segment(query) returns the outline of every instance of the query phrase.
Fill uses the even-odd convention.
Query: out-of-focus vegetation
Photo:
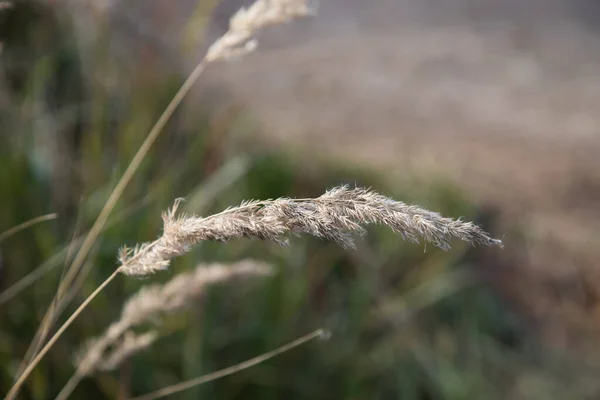
[[[597,388],[573,361],[542,347],[524,320],[516,316],[504,299],[491,290],[479,267],[496,259],[493,251],[467,248],[458,242],[448,254],[429,246],[406,244],[385,229],[372,229],[352,252],[315,239],[297,238],[288,249],[257,241],[239,241],[227,244],[207,243],[177,261],[169,271],[142,281],[121,277],[104,291],[70,328],[30,377],[20,398],[52,399],[75,370],[71,358],[85,340],[103,331],[119,314],[124,301],[143,285],[164,280],[203,261],[231,261],[251,257],[271,262],[278,268],[275,276],[244,287],[215,287],[196,308],[161,321],[161,340],[113,373],[99,374],[83,381],[71,397],[91,399],[118,398],[140,394],[242,361],[320,327],[332,332],[327,342],[314,342],[236,375],[178,394],[175,398],[314,399],[572,399],[592,398]],[[6,392],[57,287],[65,261],[73,255],[75,239],[88,230],[113,187],[181,80],[171,78],[138,85],[127,96],[98,89],[95,83],[84,78],[100,72],[83,71],[67,19],[33,3],[20,3],[0,14],[0,39],[4,46],[0,58],[0,232],[39,215],[58,211],[59,218],[14,235],[0,244],[0,294],[41,265],[47,273],[0,306],[0,393]],[[270,147],[256,140],[252,133],[261,129],[248,114],[207,109],[175,118],[153,148],[117,206],[112,219],[93,250],[80,288],[61,321],[115,269],[117,248],[156,238],[161,228],[160,214],[178,197],[186,197],[185,211],[206,215],[248,199],[314,196],[339,183],[358,183],[408,202],[415,202],[448,216],[473,219],[493,231],[494,221],[455,188],[441,181],[397,184],[379,173],[351,165],[341,165]]]

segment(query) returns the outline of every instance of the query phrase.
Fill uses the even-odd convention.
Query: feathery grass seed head
[[[122,251],[120,256],[121,272],[127,275],[147,275],[167,268],[171,259],[184,254],[193,246],[202,241],[208,240],[225,242],[237,238],[254,238],[273,241],[281,245],[287,245],[287,235],[307,234],[326,240],[333,241],[346,248],[354,247],[354,236],[365,232],[364,225],[375,224],[388,226],[405,240],[417,243],[421,238],[444,250],[449,250],[451,238],[457,238],[473,245],[502,246],[502,242],[492,238],[475,224],[445,217],[417,206],[405,204],[364,188],[352,188],[342,186],[331,189],[321,196],[313,199],[296,199],[282,198],[274,200],[244,202],[239,206],[208,217],[190,216],[184,214],[177,216],[176,212],[179,201],[163,215],[164,225],[163,235],[153,243],[142,244],[133,250]]]
[[[116,366],[125,358],[153,343],[157,337],[155,331],[139,335],[133,334],[132,329],[149,322],[155,322],[168,313],[178,311],[194,304],[200,299],[209,285],[252,276],[262,276],[270,274],[272,270],[271,265],[251,260],[246,260],[230,264],[202,264],[196,267],[192,272],[179,274],[166,283],[148,285],[143,287],[125,303],[119,320],[110,325],[103,335],[88,342],[76,356],[75,362],[78,366],[78,374],[85,376],[90,374],[99,369],[111,369],[107,366]]]
[[[267,26],[277,24],[289,23],[294,18],[307,16],[315,14],[315,8],[311,1],[307,0],[257,0],[251,6],[242,8],[230,18],[229,29],[225,34],[211,45],[204,59],[208,62],[230,59],[243,56],[255,50],[258,44],[254,37],[257,32]]]

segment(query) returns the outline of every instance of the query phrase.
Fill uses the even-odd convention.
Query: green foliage
[[[234,364],[274,348],[321,326],[331,332],[331,340],[311,343],[251,369],[181,394],[176,398],[249,399],[442,399],[507,398],[520,376],[537,366],[527,358],[526,342],[535,349],[512,314],[494,293],[474,277],[469,250],[457,243],[453,252],[445,253],[431,247],[405,243],[386,229],[373,228],[354,251],[344,251],[335,245],[310,238],[293,239],[289,249],[257,241],[237,241],[229,244],[207,243],[177,261],[168,272],[143,280],[121,278],[98,297],[64,336],[27,382],[22,399],[52,399],[75,370],[69,360],[85,340],[102,332],[119,314],[124,301],[143,285],[164,280],[203,261],[231,261],[250,256],[271,262],[278,268],[274,277],[243,287],[213,287],[196,307],[160,322],[162,337],[154,346],[126,363],[119,371],[97,375],[82,382],[72,398],[98,399],[113,398],[124,387],[137,395]],[[91,103],[85,112],[60,121],[64,129],[52,132],[38,129],[27,105],[37,98],[36,84],[56,94],[82,83],[78,74],[57,74],[78,61],[61,47],[57,58],[27,64],[32,67],[14,79],[11,113],[3,112],[0,124],[0,231],[47,212],[59,210],[59,219],[24,231],[1,244],[0,292],[70,245],[72,239],[88,229],[157,115],[173,93],[173,81],[142,87],[139,96],[115,110],[112,97],[78,90],[67,98],[53,97],[51,110],[57,111],[73,102]],[[214,138],[208,113],[174,122],[156,144],[114,212],[115,218],[92,254],[90,272],[61,321],[115,268],[118,247],[154,239],[161,231],[160,213],[182,195],[190,200],[188,211],[205,215],[249,199],[313,196],[340,182],[358,183],[409,202],[417,202],[451,217],[476,218],[477,212],[459,192],[442,182],[423,187],[395,183],[374,172],[343,165],[305,165],[297,154],[268,151],[255,144],[250,152],[233,137]],[[49,273],[0,307],[0,393],[8,391],[17,367],[57,287],[65,256]],[[59,146],[72,160],[64,163],[42,157],[48,139]],[[37,48],[36,37],[24,42],[6,43],[7,50]],[[213,186],[215,176],[227,184]],[[224,168],[241,164],[242,171]],[[541,386],[554,387],[549,379]]]

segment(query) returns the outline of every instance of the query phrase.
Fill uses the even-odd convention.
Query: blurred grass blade
[[[27,288],[59,266],[67,259],[69,247],[76,247],[80,246],[86,236],[82,235],[70,241],[70,244],[64,247],[57,252],[46,261],[4,291],[0,293],[0,306],[9,301]],[[121,222],[132,214],[148,204],[152,197],[150,194],[140,202],[124,210],[109,221],[105,227],[105,229],[112,227]]]
[[[59,215],[56,213],[52,213],[33,218],[20,224],[9,229],[4,232],[0,233],[0,243],[17,233],[22,231],[26,229],[39,223],[56,219]]]
[[[186,381],[170,386],[164,388],[151,393],[133,398],[130,400],[151,400],[166,396],[206,383],[228,376],[248,368],[252,367],[290,350],[316,338],[327,338],[328,334],[322,329],[319,329],[293,341],[276,349],[238,364]]]

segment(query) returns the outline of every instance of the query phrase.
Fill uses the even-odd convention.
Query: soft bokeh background
[[[294,239],[289,249],[253,240],[225,244],[206,243],[175,262],[169,271],[142,281],[120,277],[93,302],[34,371],[20,397],[26,399],[52,399],[74,371],[71,360],[78,347],[117,318],[124,301],[144,284],[163,281],[204,261],[231,261],[252,257],[274,263],[275,277],[211,289],[196,307],[163,320],[161,340],[113,373],[98,374],[82,382],[71,398],[114,399],[140,394],[239,362],[321,327],[332,332],[327,342],[313,342],[249,370],[179,394],[173,398],[532,399],[594,399],[599,397],[600,274],[600,59],[599,4],[592,0],[371,0],[322,0],[318,17],[269,29],[261,35],[259,51],[243,60],[211,67],[155,144],[124,195],[90,257],[72,301],[61,321],[115,269],[117,248],[156,238],[161,228],[160,213],[178,197],[186,197],[185,211],[206,215],[251,198],[316,196],[337,183],[361,184],[404,201],[419,204],[448,216],[474,220],[505,241],[506,250],[468,249],[459,243],[447,254],[428,246],[403,243],[387,230],[375,228],[351,252],[311,238]],[[52,298],[76,238],[88,231],[114,186],[163,109],[210,42],[223,33],[230,15],[245,1],[139,0],[73,1],[20,1],[0,13],[0,232],[36,216],[57,211],[57,220],[41,223],[0,243],[0,295],[33,270],[45,272],[41,279],[0,303],[0,394],[8,390],[14,374]]]

